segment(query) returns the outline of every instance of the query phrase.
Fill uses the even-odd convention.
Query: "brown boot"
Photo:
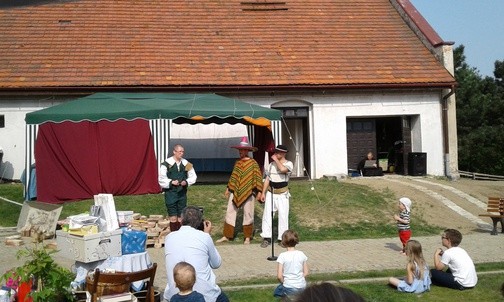
[[[251,240],[253,236],[253,224],[249,224],[251,225],[243,225],[243,228],[244,238],[249,238],[249,240]]]
[[[231,240],[235,237],[234,236],[235,227],[225,222],[223,232],[224,237],[229,238],[227,239]]]
[[[180,222],[176,221],[178,222],[170,222],[170,230],[171,232],[176,231],[179,229],[180,229],[181,225]]]

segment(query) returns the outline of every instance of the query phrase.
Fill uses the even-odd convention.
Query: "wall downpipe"
[[[455,92],[455,85],[451,85],[449,93],[442,97],[442,109],[443,115],[442,113],[443,135],[443,144],[444,162],[445,174],[448,178],[452,178],[450,167],[450,155],[449,157],[450,150],[449,145],[448,122],[448,100]]]

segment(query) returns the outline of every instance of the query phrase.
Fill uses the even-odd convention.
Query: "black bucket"
[[[147,291],[145,290],[140,290],[142,291],[134,292],[133,294],[138,300],[138,302],[148,302],[146,299]],[[155,290],[154,291],[154,301],[157,302],[161,302],[161,294],[159,291]]]

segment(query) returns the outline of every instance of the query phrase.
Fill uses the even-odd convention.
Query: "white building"
[[[404,142],[401,173],[408,173],[408,153],[425,153],[426,174],[458,178],[452,45],[443,41],[407,0],[303,1],[272,2],[212,1],[165,1],[153,2],[98,0],[44,1],[39,5],[3,6],[0,11],[0,144],[4,153],[0,168],[0,176],[5,179],[19,179],[25,167],[26,128],[24,118],[27,113],[97,92],[211,92],[248,102],[283,110],[284,121],[277,136],[294,151],[288,155],[295,163],[298,177],[306,172],[314,179],[330,174],[347,173],[370,150],[383,157],[397,140]],[[247,132],[244,127],[181,126],[172,131],[172,140],[184,140],[196,158],[231,157],[222,147]],[[198,140],[209,136],[218,137],[212,144],[198,145]]]

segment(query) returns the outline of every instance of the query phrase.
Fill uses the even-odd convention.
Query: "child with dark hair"
[[[193,291],[193,287],[195,283],[196,279],[196,275],[194,267],[190,264],[186,262],[180,262],[175,265],[173,272],[175,284],[179,291],[179,292],[171,297],[170,302],[205,302],[204,296],[200,293]]]
[[[474,264],[467,252],[458,246],[462,240],[462,235],[457,229],[446,229],[441,236],[442,245],[447,249],[443,251],[441,248],[436,249],[434,256],[434,269],[431,269],[431,278],[434,285],[461,290],[473,288],[477,283],[478,279]]]
[[[327,282],[320,283],[316,283],[309,286],[295,298],[294,302],[366,302],[362,297],[351,290],[345,287],[337,286]]]
[[[301,251],[295,249],[295,247],[299,242],[299,238],[297,232],[290,230],[286,230],[282,235],[282,245],[287,248],[287,251],[280,253],[280,254],[277,260],[278,264],[277,269],[277,277],[280,282],[274,292],[274,297],[283,297],[295,294],[303,290],[306,286],[306,282],[305,277],[308,275],[309,271],[307,263],[307,256]]]

